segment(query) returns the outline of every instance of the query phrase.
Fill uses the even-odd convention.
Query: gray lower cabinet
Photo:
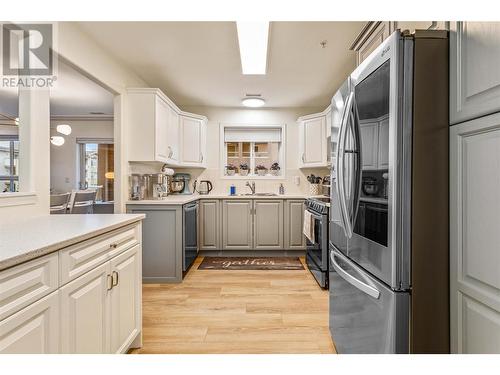
[[[450,123],[454,124],[500,111],[500,22],[452,22],[450,29]]]
[[[261,200],[255,199],[253,211],[254,217],[254,249],[259,250],[276,250],[283,249],[283,234],[284,230],[283,217],[283,200],[273,200],[269,199]]]
[[[143,279],[143,283],[157,283],[182,282],[182,206],[160,205],[135,205],[127,205],[127,213],[142,213],[147,216],[143,222],[142,237],[142,247],[143,255],[142,259]]]
[[[253,209],[252,200],[246,200],[233,199],[229,200],[223,200],[222,205],[223,213],[222,244],[223,249],[228,250],[249,250],[253,248],[253,219],[252,215]]]
[[[305,249],[306,245],[305,236],[303,235],[304,205],[304,200],[286,200],[284,210],[285,225],[284,236],[284,246],[285,250],[300,250]]]
[[[199,224],[200,230],[199,242],[200,250],[221,250],[221,217],[220,200],[200,200],[200,212],[199,216],[200,220]]]

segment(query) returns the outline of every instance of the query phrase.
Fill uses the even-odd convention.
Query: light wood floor
[[[181,284],[143,284],[143,348],[130,351],[134,353],[336,353],[328,330],[328,292],[321,289],[307,270],[273,271],[253,270],[255,271],[199,270],[197,268],[202,259],[198,258]]]

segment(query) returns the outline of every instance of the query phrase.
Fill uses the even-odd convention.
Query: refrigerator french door
[[[411,131],[411,126],[402,115],[412,111],[404,101],[404,90],[411,90],[411,72],[412,50],[411,40],[403,41],[400,33],[395,33],[350,75],[350,88],[338,132],[336,152],[332,172],[333,180],[331,197],[332,207],[338,207],[337,211],[331,213],[330,262],[331,267],[330,310],[330,328],[338,351],[348,353],[408,353],[409,289],[409,252],[407,228],[410,219],[409,214],[402,202],[409,202],[408,187],[411,182],[404,166],[411,161],[405,139],[412,141],[406,132]],[[376,204],[362,200],[362,177],[379,173],[387,178],[387,198],[380,196],[375,198]]]

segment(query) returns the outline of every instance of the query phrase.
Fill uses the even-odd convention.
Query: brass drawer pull
[[[112,286],[114,287],[118,285],[119,281],[119,276],[118,272],[114,271],[112,273]],[[116,280],[115,278],[116,275]]]

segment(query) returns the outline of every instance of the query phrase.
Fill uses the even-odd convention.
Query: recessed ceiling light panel
[[[265,100],[259,97],[246,97],[242,99],[242,105],[246,107],[251,107],[253,108],[260,107],[264,106],[265,102]]]
[[[242,69],[242,73],[246,75],[262,75],[266,74],[269,26],[269,22],[237,22],[237,29],[239,46]]]

